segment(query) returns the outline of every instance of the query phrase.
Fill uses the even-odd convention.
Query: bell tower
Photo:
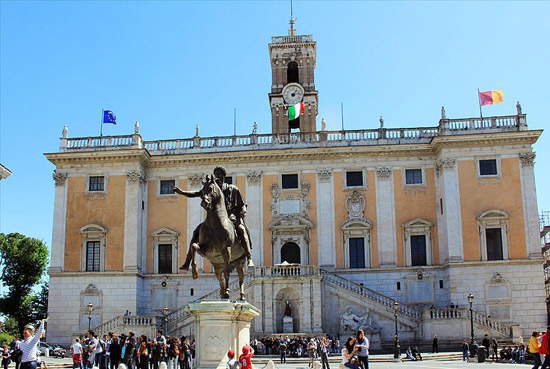
[[[318,93],[315,89],[314,73],[316,62],[316,43],[311,35],[296,35],[295,27],[295,18],[291,16],[290,23],[290,28],[287,36],[280,36],[272,37],[272,41],[269,46],[272,74],[272,82],[271,91],[268,95],[272,114],[272,133],[287,133],[296,128],[301,132],[316,132],[316,118],[318,111]],[[289,121],[288,106],[297,104],[303,102],[304,110],[298,118]]]

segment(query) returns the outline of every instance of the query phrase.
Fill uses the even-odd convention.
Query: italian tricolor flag
[[[300,115],[304,113],[305,110],[303,101],[300,103],[294,105],[290,105],[288,108],[288,121],[292,120],[297,119]]]

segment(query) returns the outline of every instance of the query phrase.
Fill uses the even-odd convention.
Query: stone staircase
[[[287,278],[317,275],[321,276],[322,282],[357,305],[367,307],[382,318],[394,320],[394,305],[398,301],[397,310],[400,326],[407,331],[411,332],[420,331],[419,335],[415,335],[417,340],[421,338],[423,329],[426,324],[451,326],[459,320],[462,325],[469,324],[470,315],[469,310],[464,308],[442,309],[441,308],[421,310],[414,306],[403,303],[366,287],[342,276],[335,272],[328,271],[314,266],[294,266],[255,267],[247,276],[245,282],[245,290],[249,293],[257,278]],[[118,316],[95,327],[94,331],[101,335],[110,332],[121,333],[131,331],[138,334],[154,335],[156,330],[163,325],[165,318],[167,334],[172,335],[192,334],[194,318],[189,312],[187,306],[182,306],[168,315],[164,318],[159,316]],[[518,326],[498,321],[478,311],[473,311],[473,320],[477,331],[485,332],[500,338],[510,338],[514,335],[513,328]],[[231,278],[229,285],[231,292],[230,300],[238,300],[238,278]],[[210,299],[218,299],[218,288],[192,301],[192,303]]]

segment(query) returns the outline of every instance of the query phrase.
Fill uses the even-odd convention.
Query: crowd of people
[[[150,338],[144,335],[136,336],[132,331],[127,335],[118,335],[111,333],[100,338],[93,331],[89,331],[85,337],[75,339],[72,345],[73,369],[91,369],[95,367],[102,369],[121,369],[120,363],[127,369],[189,369],[193,367],[192,363],[195,353],[195,341],[189,341],[187,337],[175,338],[166,338],[161,331],[157,332],[156,337]]]

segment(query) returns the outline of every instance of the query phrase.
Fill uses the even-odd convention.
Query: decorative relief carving
[[[259,184],[261,183],[262,171],[249,171],[247,174],[248,183],[251,184]]]
[[[378,167],[376,171],[377,175],[382,178],[386,178],[390,176],[392,172],[392,169],[388,167]]]
[[[505,281],[505,280],[499,272],[495,272],[492,277],[491,279],[491,283],[504,283]]]
[[[196,187],[200,186],[204,177],[204,175],[202,174],[193,174],[188,177],[190,187]]]
[[[52,177],[54,181],[56,186],[59,186],[64,185],[65,182],[68,177],[69,176],[65,173],[60,173],[56,171],[58,170],[54,170],[52,174]]]
[[[526,152],[524,153],[519,153],[519,157],[521,162],[522,167],[533,167],[535,163],[536,153],[534,152]]]
[[[127,178],[128,182],[132,183],[141,182],[145,182],[145,177],[142,172],[136,169],[134,169],[127,172]]]
[[[346,206],[348,213],[348,218],[363,218],[364,216],[365,202],[365,198],[361,193],[357,191],[353,191],[351,195],[347,197]]]
[[[436,171],[436,175],[440,175],[441,171],[445,168],[454,168],[456,165],[456,159],[453,159],[447,158],[445,159],[440,159],[436,160],[435,167]]]
[[[332,169],[328,168],[321,168],[323,169],[319,169],[317,173],[320,181],[323,182],[329,182],[332,176]]]

